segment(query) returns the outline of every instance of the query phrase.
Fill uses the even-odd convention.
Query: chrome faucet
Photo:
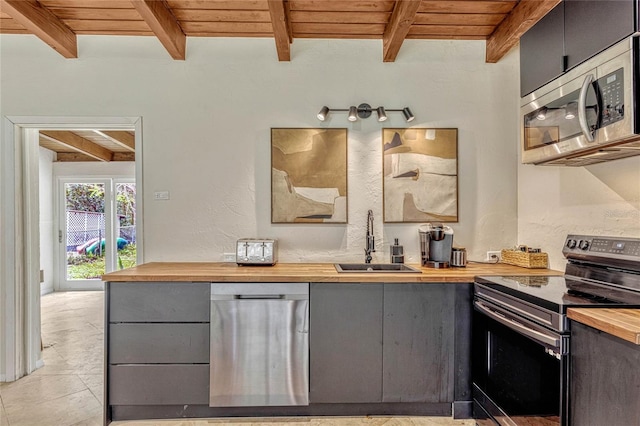
[[[370,264],[372,259],[371,252],[375,252],[375,239],[373,233],[373,214],[372,210],[368,210],[367,222],[366,235],[366,242],[364,252],[365,250],[365,263]]]

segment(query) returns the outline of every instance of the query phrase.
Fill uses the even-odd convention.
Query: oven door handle
[[[587,120],[587,111],[586,102],[587,94],[589,87],[593,82],[594,78],[592,74],[588,74],[585,78],[583,83],[579,94],[578,105],[578,119],[581,130],[588,142],[594,142],[594,134],[590,129]]]
[[[474,303],[475,308],[494,320],[528,337],[537,342],[560,351],[561,346],[560,337],[556,337],[553,335],[548,334],[532,329],[523,324],[508,317],[492,309],[482,302],[476,300]]]

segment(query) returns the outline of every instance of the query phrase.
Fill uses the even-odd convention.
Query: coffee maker
[[[453,229],[440,223],[427,223],[419,227],[420,242],[421,248],[421,265],[434,268],[448,268],[450,264],[453,242]]]

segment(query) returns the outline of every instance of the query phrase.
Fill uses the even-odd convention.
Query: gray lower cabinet
[[[390,283],[335,284],[319,283],[311,285],[310,356],[310,402],[316,403],[364,402],[374,403],[463,403],[456,417],[466,417],[470,412],[470,348],[472,284],[424,284]]]
[[[110,323],[109,328],[110,342],[112,343],[109,347],[109,363],[114,364],[141,363],[152,363],[157,364],[180,363],[209,364],[209,344],[210,336],[208,323]]]
[[[454,398],[454,388],[455,298],[455,285],[447,284],[386,284],[384,288],[383,367],[383,402],[452,402]]]
[[[311,403],[373,403],[382,401],[382,350],[383,284],[317,283],[310,286],[310,391],[309,398]]]
[[[106,282],[105,421],[150,418],[276,415],[335,415],[390,414],[449,415],[453,412],[454,417],[468,417],[470,404],[470,333],[472,284],[346,283],[312,283],[310,287],[309,360],[309,406],[281,407],[209,407],[210,284],[173,282],[155,283],[134,282],[122,283]]]
[[[209,322],[210,314],[209,308],[210,300],[210,285],[206,283],[174,282],[124,282],[110,284],[109,303],[109,322],[158,322],[162,323],[171,322]]]
[[[133,365],[111,365],[109,369],[110,405],[174,405],[195,404],[208,405],[209,397],[209,364],[162,364],[158,365],[146,364],[137,364]]]
[[[118,282],[106,284],[106,332],[105,423],[112,419],[111,411],[120,407],[143,406],[169,406],[208,405],[209,391],[209,361],[210,283],[160,282]]]
[[[576,322],[571,322],[571,394],[570,409],[572,425],[589,426],[636,426],[640,425],[640,354],[640,346]]]

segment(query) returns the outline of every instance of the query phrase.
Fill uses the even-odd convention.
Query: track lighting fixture
[[[383,122],[387,120],[387,112],[401,112],[407,122],[413,121],[415,117],[408,106],[402,109],[387,109],[382,106],[380,106],[374,109],[368,103],[362,103],[356,107],[357,106],[351,106],[347,109],[331,109],[324,105],[317,116],[320,121],[325,121],[330,111],[331,112],[348,112],[348,120],[352,122],[356,122],[358,118],[363,119],[370,117],[375,110],[379,122]]]
[[[329,112],[329,108],[327,106],[323,106],[320,111],[317,115],[317,118],[321,121],[325,121],[326,118]]]

